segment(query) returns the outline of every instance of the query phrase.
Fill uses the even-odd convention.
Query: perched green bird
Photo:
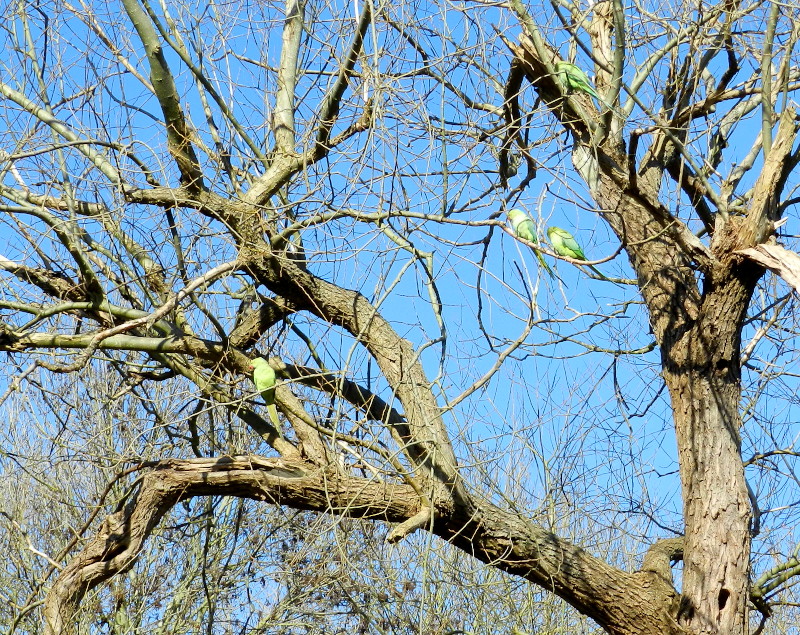
[[[507,217],[516,236],[537,245],[539,244],[535,226],[531,218],[520,209],[512,209],[507,212]],[[553,272],[544,259],[541,253],[538,249],[533,248],[541,265],[548,273],[552,277],[554,276]]]
[[[601,103],[605,103],[600,97],[594,89],[587,75],[578,67],[568,62],[560,61],[556,63],[555,67],[559,80],[567,91],[576,91],[588,94],[596,99]]]
[[[573,236],[567,231],[558,227],[552,226],[547,229],[548,237],[556,253],[576,260],[586,261],[587,259],[582,249]],[[609,279],[592,265],[587,265],[590,269],[603,279],[607,280]]]
[[[275,404],[275,397],[276,375],[274,370],[265,359],[258,357],[251,361],[249,368],[253,371],[253,381],[257,389],[266,403],[270,418],[273,424],[282,436],[282,431]]]

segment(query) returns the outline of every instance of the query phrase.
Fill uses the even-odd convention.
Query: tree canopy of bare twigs
[[[798,573],[797,375],[800,266],[794,235],[798,188],[799,4],[773,2],[643,3],[638,1],[391,3],[378,0],[203,3],[138,0],[29,3],[21,0],[4,7],[0,75],[0,345],[5,361],[0,478],[0,540],[5,553],[0,621],[8,632],[161,632],[490,632],[493,621],[499,632],[589,632],[591,623],[552,604],[563,600],[610,634],[779,633],[792,619]],[[250,379],[250,362],[264,356],[277,374],[278,428]],[[586,252],[588,266],[547,241],[547,226],[567,227]],[[514,207],[527,211],[540,238],[537,245],[517,238],[504,213]],[[598,98],[566,81],[562,61],[586,70]]]

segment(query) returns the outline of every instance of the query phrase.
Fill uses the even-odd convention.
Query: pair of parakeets
[[[554,251],[559,255],[582,261],[588,260],[580,246],[572,235],[566,230],[554,226],[547,229],[547,234]],[[515,235],[535,245],[539,244],[535,226],[531,218],[520,209],[513,209],[506,212]],[[554,275],[551,268],[547,265],[540,251],[534,247],[535,252],[540,263],[550,275]],[[588,265],[597,275],[606,278],[603,274],[592,265]]]

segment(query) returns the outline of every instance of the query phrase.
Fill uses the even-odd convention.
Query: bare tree
[[[0,197],[5,245],[0,349],[7,352],[9,428],[0,460],[10,477],[1,511],[7,549],[30,576],[28,588],[15,587],[10,630],[40,614],[46,633],[71,633],[98,619],[115,632],[129,632],[161,606],[145,605],[154,584],[175,608],[164,632],[209,632],[235,621],[233,606],[253,604],[245,579],[287,510],[366,520],[352,526],[366,544],[389,522],[385,549],[427,550],[434,536],[498,571],[518,576],[566,601],[609,633],[761,633],[782,603],[790,606],[798,563],[796,441],[792,428],[797,380],[793,289],[800,289],[800,258],[775,238],[796,198],[798,54],[798,4],[643,5],[637,2],[408,4],[315,2],[199,4],[123,0],[117,8],[82,1],[32,5],[21,1],[4,9]],[[312,559],[294,561],[285,599],[243,621],[242,632],[282,621],[281,607],[347,607],[348,627],[381,633],[380,611],[392,597],[416,607],[412,583],[371,593],[366,582],[334,584]],[[559,275],[550,277],[501,216],[511,206],[525,207],[538,225],[569,222],[598,267],[624,253],[610,279],[543,241],[537,247]],[[262,355],[277,372],[278,429],[249,379],[250,360]],[[301,513],[287,529],[319,550],[334,537]],[[366,548],[357,560],[379,562],[386,578],[400,550],[372,556]],[[181,551],[136,563],[159,539]],[[140,605],[114,586],[126,572]],[[596,98],[573,69],[593,70]],[[43,518],[33,536],[23,519],[32,513]],[[443,616],[452,604],[424,600]],[[441,632],[469,627],[455,618]]]

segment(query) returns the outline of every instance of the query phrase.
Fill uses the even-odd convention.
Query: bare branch
[[[173,77],[163,53],[162,47],[152,23],[146,13],[140,6],[137,0],[123,0],[123,5],[143,44],[150,68],[150,78],[163,113],[166,126],[169,150],[176,162],[181,174],[181,182],[191,190],[204,188],[203,175],[191,141],[192,133],[187,125]]]
[[[303,31],[304,9],[304,0],[286,0],[286,16],[282,38],[281,59],[277,75],[278,89],[273,117],[273,130],[276,148],[280,153],[295,153],[295,126],[294,122],[295,94],[298,55]]]

